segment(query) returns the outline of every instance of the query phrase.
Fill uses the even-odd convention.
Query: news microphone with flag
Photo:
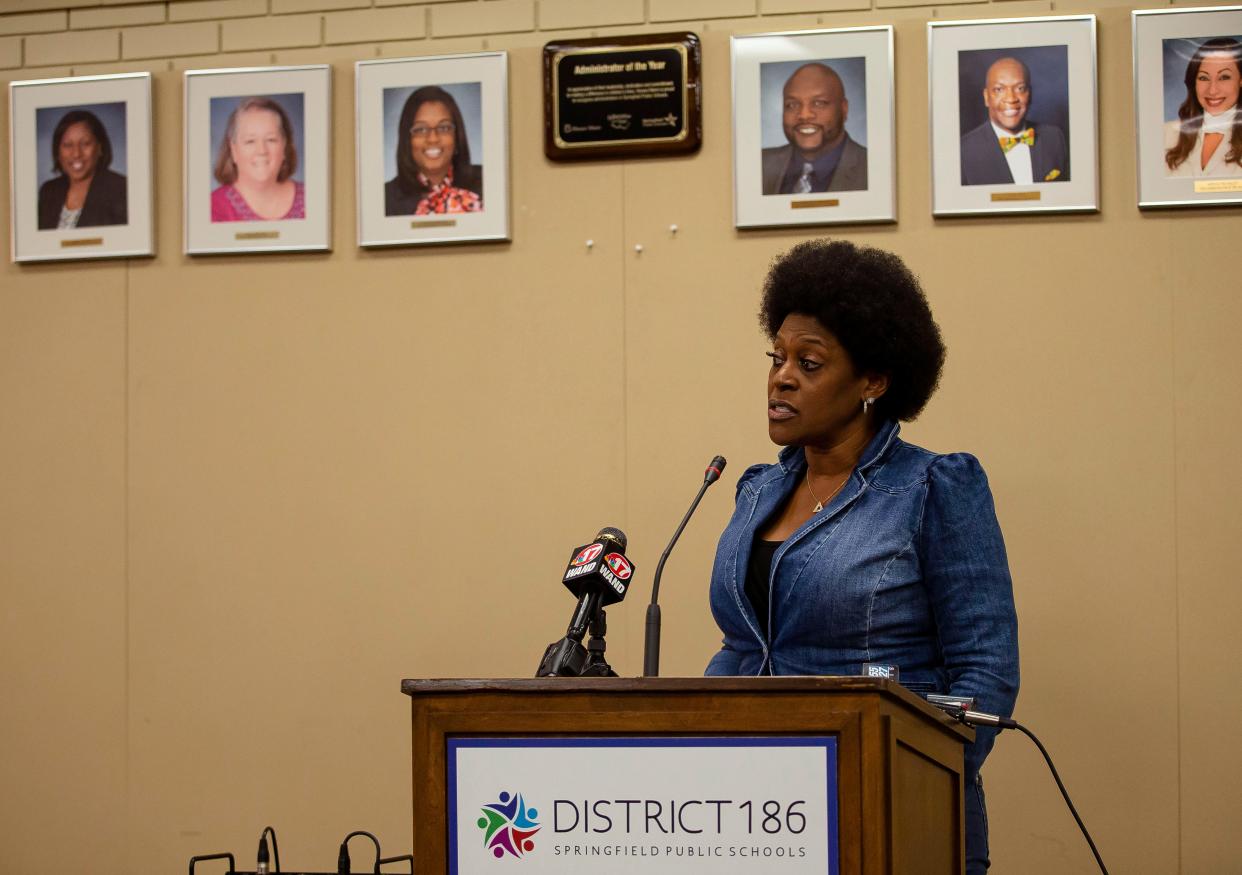
[[[579,600],[567,634],[580,641],[597,609],[622,601],[627,593],[635,566],[623,555],[627,545],[626,535],[617,528],[606,527],[597,534],[593,542],[575,549],[563,577],[563,583]]]
[[[618,528],[604,527],[591,543],[575,548],[562,578],[563,585],[579,599],[564,638],[547,646],[536,675],[541,677],[562,675],[579,676],[587,666],[589,655],[581,642],[602,608],[622,601],[627,593],[636,567],[625,555],[627,536]]]
[[[727,461],[723,456],[717,455],[711,461],[705,471],[703,482],[691,505],[661,556],[653,579],[652,598],[647,610],[646,619],[644,656],[644,677],[656,677],[659,673],[659,659],[661,628],[661,612],[658,602],[659,588],[663,570],[668,557],[709,486],[718,480],[726,467]]]

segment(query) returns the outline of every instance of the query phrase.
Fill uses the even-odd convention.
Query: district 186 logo
[[[632,567],[624,556],[618,553],[611,553],[604,557],[604,559],[608,566],[619,579],[624,580],[628,579],[632,573]]]
[[[531,839],[540,829],[537,810],[526,806],[523,796],[501,791],[498,802],[484,805],[476,824],[484,833],[484,844],[498,860],[508,854],[519,859],[534,850],[534,843]]]
[[[581,566],[596,559],[603,550],[603,545],[597,542],[583,548],[572,560],[571,565],[576,566]]]

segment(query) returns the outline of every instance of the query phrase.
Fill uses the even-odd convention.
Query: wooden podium
[[[693,678],[473,680],[404,680],[401,689],[412,701],[413,852],[419,874],[449,872],[448,751],[454,738],[589,737],[699,738],[713,736],[833,736],[836,748],[838,866],[842,875],[886,874],[959,875],[964,870],[963,745],[974,733],[892,681],[856,677],[767,677],[759,678]]]

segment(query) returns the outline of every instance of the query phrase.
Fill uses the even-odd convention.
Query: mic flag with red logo
[[[598,593],[601,608],[623,600],[633,577],[634,565],[624,554],[625,542],[601,533],[595,542],[574,549],[562,582],[576,598],[588,593]]]

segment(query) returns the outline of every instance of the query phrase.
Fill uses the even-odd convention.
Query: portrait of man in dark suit
[[[1005,56],[996,60],[987,68],[981,99],[987,112],[987,119],[961,137],[961,185],[1022,184],[1069,181],[1070,177],[1068,142],[1062,128],[1054,124],[1035,120],[1029,114],[1034,89],[1029,66],[1017,57]]]
[[[782,127],[787,144],[762,149],[762,193],[766,195],[865,190],[868,186],[867,173],[867,148],[851,138],[845,128],[849,110],[845,87],[839,74],[824,62],[801,64],[787,79],[782,90]]]

